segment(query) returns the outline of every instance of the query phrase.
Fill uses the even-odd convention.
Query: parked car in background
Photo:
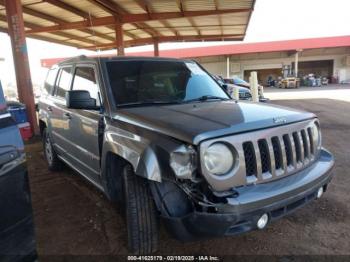
[[[239,94],[239,100],[252,100],[252,96],[250,90],[247,88],[240,86],[239,86],[232,84],[225,83],[223,78],[221,76],[213,75],[212,75],[214,79],[218,82],[220,86],[224,88],[229,94],[232,98],[233,96],[234,88],[238,88]]]
[[[26,161],[23,142],[18,128],[10,113],[7,112],[5,101],[0,82],[0,261],[32,261],[36,260],[36,252],[34,232],[33,217]]]
[[[243,87],[250,89],[250,83],[249,83],[242,79],[237,77],[232,77],[234,78],[225,78],[224,81],[227,84],[233,84],[238,86]],[[268,99],[264,97],[263,92],[263,87],[262,85],[258,85],[258,89],[259,99],[260,102],[267,102],[268,100]]]
[[[333,156],[322,147],[320,123],[314,114],[298,110],[261,103],[253,103],[231,99],[219,84],[195,61],[153,57],[118,57],[88,58],[83,56],[65,61],[53,67],[49,72],[39,104],[39,120],[45,156],[50,170],[58,170],[64,162],[73,168],[100,190],[111,200],[124,206],[129,250],[134,253],[147,254],[157,250],[160,217],[169,231],[177,238],[183,240],[234,235],[266,227],[268,223],[284,216],[311,201],[322,196],[332,178]]]

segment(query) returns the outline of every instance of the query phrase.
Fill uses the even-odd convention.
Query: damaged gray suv
[[[39,105],[40,128],[43,138],[44,151],[50,170],[58,170],[64,162],[79,173],[99,189],[112,201],[119,203],[125,211],[130,252],[146,254],[157,250],[158,238],[158,227],[160,219],[177,239],[187,240],[233,235],[256,229],[262,229],[271,222],[288,214],[312,200],[321,197],[332,177],[333,156],[322,147],[319,121],[314,114],[293,109],[265,104],[234,101],[200,65],[193,61],[161,58],[123,57],[97,58],[78,57],[63,62],[55,66],[49,71]]]

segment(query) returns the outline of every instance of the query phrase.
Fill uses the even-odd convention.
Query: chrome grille
[[[283,169],[283,163],[282,150],[279,138],[275,136],[271,138],[273,149],[273,150],[275,161],[275,166],[276,170],[281,169]]]
[[[311,127],[278,136],[274,136],[267,138],[257,140],[257,147],[243,147],[245,159],[245,164],[247,180],[247,183],[256,182],[262,182],[265,180],[281,175],[287,175],[305,166],[314,160],[314,147]],[[251,165],[260,166],[260,172],[257,170],[252,171]],[[245,141],[243,144],[249,143],[254,146],[254,142]],[[258,163],[252,163],[254,158]],[[255,179],[254,179],[250,176],[255,176]],[[245,157],[249,155],[249,159]]]
[[[207,147],[214,143],[221,143],[231,144],[235,149],[238,155],[238,159],[236,167],[227,174],[218,179],[215,175],[208,173],[203,165],[203,161],[201,161],[201,169],[208,182],[217,190],[226,190],[234,186],[238,186],[256,183],[264,183],[286,176],[291,175],[305,168],[316,160],[319,152],[319,148],[316,144],[313,130],[319,122],[315,119],[282,126],[275,127],[262,130],[212,139],[201,143],[201,159],[203,159],[203,155]]]
[[[245,142],[244,144],[243,142],[244,158],[245,158],[246,172],[247,176],[253,176],[257,174],[256,158],[253,144],[251,143],[253,142]]]

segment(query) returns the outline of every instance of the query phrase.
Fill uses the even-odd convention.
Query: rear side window
[[[53,68],[48,71],[46,79],[44,85],[43,93],[46,94],[52,94],[53,87],[54,87],[57,75],[58,69],[59,68]]]
[[[96,105],[100,107],[99,100],[99,91],[96,79],[96,76],[94,68],[90,67],[76,67],[73,83],[73,90],[84,90],[89,92],[90,93],[90,97],[95,99],[96,101]]]
[[[72,68],[70,67],[65,67],[61,69],[59,74],[59,78],[56,85],[56,96],[63,98],[65,98],[66,93],[69,89],[70,91],[70,85],[72,76],[71,73]]]

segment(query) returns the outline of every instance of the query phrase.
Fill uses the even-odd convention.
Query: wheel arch
[[[43,136],[43,132],[46,127],[47,129],[47,124],[44,120],[40,119],[39,120],[39,127],[40,135]]]

